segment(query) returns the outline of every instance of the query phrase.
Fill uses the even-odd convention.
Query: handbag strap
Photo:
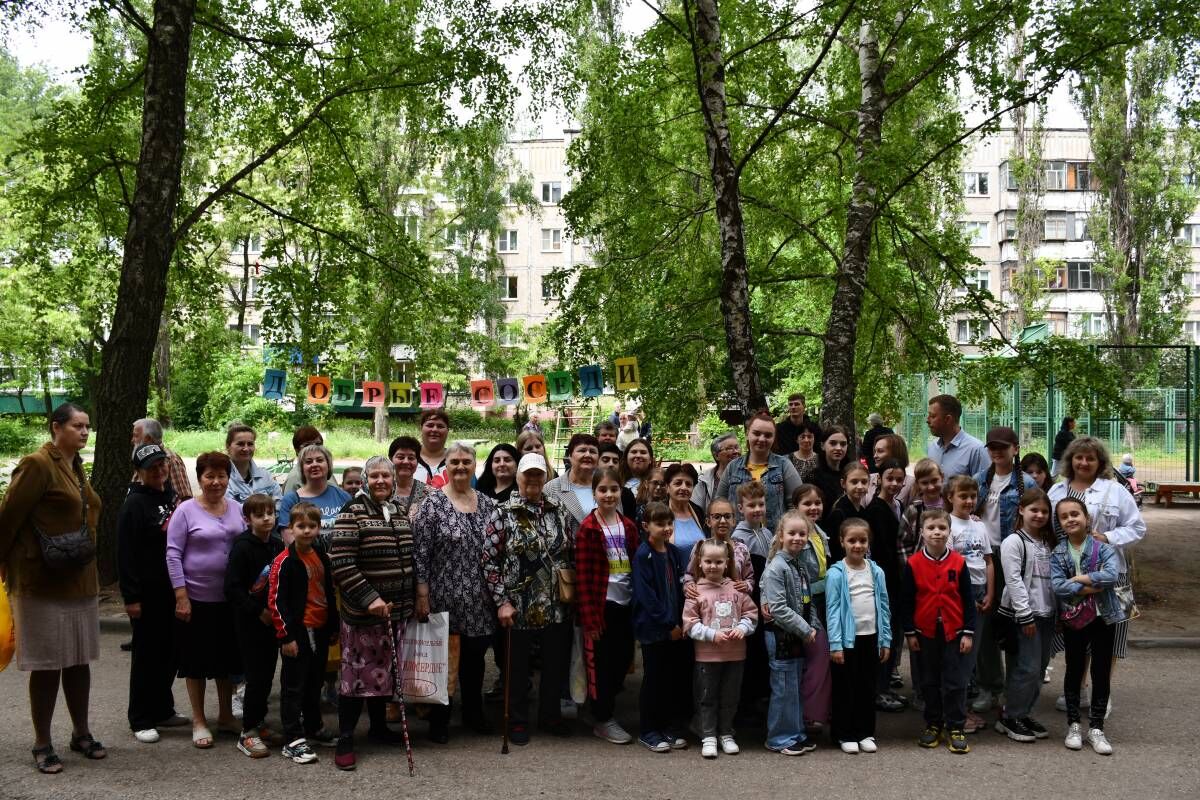
[[[82,506],[82,511],[81,528],[86,528],[88,524],[88,510],[89,506],[87,493],[85,487],[86,479],[82,464],[82,459],[78,464],[72,463],[72,470],[78,483]]]

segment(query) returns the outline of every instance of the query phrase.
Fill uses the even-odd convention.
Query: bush
[[[516,432],[512,420],[502,417],[485,417],[472,409],[466,408],[452,408],[447,410],[450,422],[452,436],[469,430],[477,432],[482,431],[492,432],[515,440]]]
[[[259,392],[263,371],[261,363],[240,353],[223,354],[214,364],[207,379],[208,395],[203,411],[203,422],[209,429],[223,429],[229,422],[240,418],[244,407],[261,417],[268,416],[267,408],[252,401],[259,400],[275,407],[286,421],[287,415],[273,402],[260,397]]]
[[[0,419],[0,454],[7,455],[23,455],[32,450],[35,444],[35,438],[34,431],[21,420],[6,417]]]
[[[225,425],[235,420],[262,431],[289,429],[291,425],[291,414],[285,410],[275,401],[259,396],[247,398],[242,404],[231,410],[229,419],[225,420]]]
[[[710,442],[716,437],[725,433],[732,432],[739,435],[741,432],[722,421],[716,413],[709,412],[700,421],[698,427],[702,441],[706,444]]]

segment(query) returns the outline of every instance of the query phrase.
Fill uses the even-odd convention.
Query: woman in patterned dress
[[[433,492],[423,500],[414,517],[415,561],[417,580],[416,615],[423,620],[432,612],[449,611],[450,634],[459,636],[458,701],[462,703],[463,724],[478,733],[491,733],[492,727],[484,714],[482,691],[485,655],[495,628],[496,610],[485,584],[482,563],[486,527],[495,509],[495,501],[470,487],[477,461],[472,447],[457,441],[448,448],[446,456],[447,483],[441,492]],[[430,713],[430,738],[437,743],[448,742],[449,706],[435,706]]]

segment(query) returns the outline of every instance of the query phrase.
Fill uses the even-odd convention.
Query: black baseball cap
[[[154,444],[145,444],[136,448],[133,452],[133,465],[137,470],[145,469],[167,457],[165,450],[160,445]]]

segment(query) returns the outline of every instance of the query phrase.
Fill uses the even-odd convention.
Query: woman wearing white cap
[[[569,729],[562,718],[559,700],[567,681],[572,633],[570,610],[563,598],[560,584],[566,571],[573,571],[573,546],[575,523],[559,502],[542,494],[547,470],[545,459],[537,453],[524,454],[517,467],[517,490],[493,512],[485,534],[483,568],[486,584],[496,607],[501,628],[512,628],[509,683],[510,699],[510,740],[519,746],[529,742],[528,719],[529,655],[532,644],[540,641],[542,662],[538,704],[538,726],[555,735],[569,735]]]

